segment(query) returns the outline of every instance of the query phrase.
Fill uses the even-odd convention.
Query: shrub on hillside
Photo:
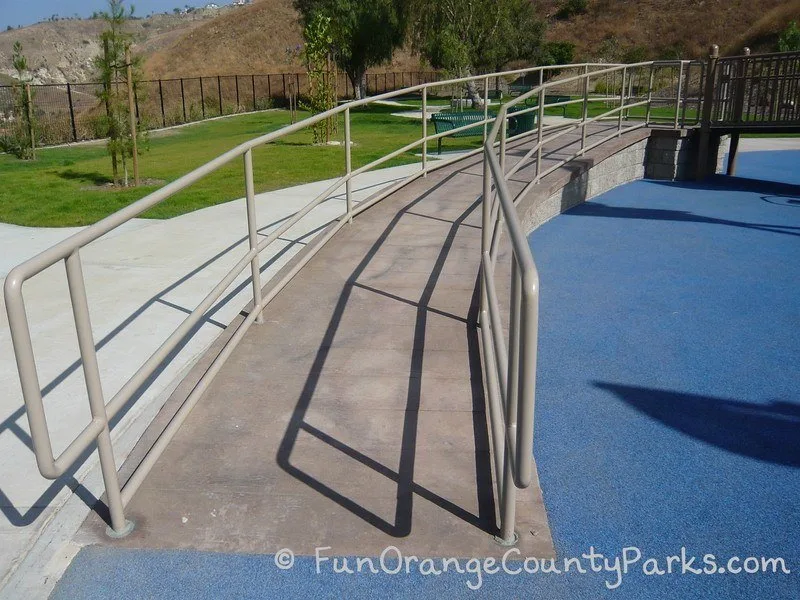
[[[584,13],[586,12],[588,5],[588,0],[565,0],[556,15],[557,19],[567,19],[573,16]]]
[[[796,21],[792,21],[781,34],[778,41],[778,50],[782,52],[793,51],[800,51],[800,29]]]

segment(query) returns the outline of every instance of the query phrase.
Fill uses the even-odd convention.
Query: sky
[[[4,30],[9,26],[29,25],[40,21],[49,19],[51,15],[70,16],[77,14],[82,17],[90,16],[93,12],[107,9],[107,0],[0,0],[0,30]],[[153,12],[171,12],[173,8],[182,7],[187,4],[194,6],[204,6],[212,1],[220,5],[229,4],[231,0],[125,0],[126,5],[134,5],[136,16],[145,16]]]

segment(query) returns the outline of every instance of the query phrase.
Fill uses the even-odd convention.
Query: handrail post
[[[679,117],[681,101],[681,97],[683,90],[683,84],[684,64],[681,60],[679,69],[678,80],[675,109],[674,124],[674,129],[678,130],[679,121]]]
[[[647,125],[649,125],[651,120],[652,102],[653,90],[655,71],[654,65],[651,61],[650,67],[650,71],[648,88],[647,105],[645,123]]]
[[[625,88],[627,80],[627,67],[623,67],[622,76],[621,88],[620,95],[620,104],[618,116],[618,131],[617,136],[621,135],[622,127],[623,116],[625,104]]]
[[[538,183],[540,178],[542,155],[543,131],[544,112],[545,92],[544,94],[543,82],[540,86],[538,99],[537,148],[537,156],[535,182]],[[543,81],[543,71],[540,71],[540,81]]]
[[[352,189],[352,181],[350,177],[352,170],[351,141],[350,109],[348,107],[345,111],[344,125],[345,135],[345,157],[346,175],[348,178],[345,183],[346,193],[347,216],[350,224],[352,224],[352,212],[353,208]]]
[[[423,139],[422,152],[422,163],[423,177],[427,177],[427,102],[427,86],[425,86],[422,91],[422,135]],[[441,151],[441,145],[439,147]]]
[[[587,64],[584,69],[584,95],[582,111],[582,124],[581,147],[581,154],[583,154],[586,143],[586,122],[588,114],[588,105],[589,83],[589,67]]]
[[[111,524],[106,533],[112,537],[124,537],[133,530],[133,523],[125,519],[120,487],[114,456],[96,352],[79,250],[75,250],[65,260],[68,285],[89,403],[92,417],[103,424],[103,428],[97,438],[97,444],[102,476],[104,481]]]
[[[506,425],[505,438],[506,443],[517,438],[517,419],[519,396],[520,346],[520,321],[522,298],[519,271],[516,255],[512,251],[511,262],[511,299],[509,329],[510,338],[508,348],[509,361],[507,375],[507,399],[503,407]],[[514,545],[518,538],[514,530],[516,505],[516,487],[512,461],[513,457],[507,446],[504,458],[504,476],[502,485],[503,489],[501,499],[501,527],[499,543],[503,545]]]
[[[484,80],[484,121],[488,121],[489,92],[489,77],[487,76]],[[484,123],[483,141],[485,142],[488,134],[488,122]]]
[[[502,121],[500,129],[500,165],[503,176],[505,173],[506,153],[507,133],[507,113],[502,112],[502,114],[498,114],[498,118],[502,117]]]
[[[699,181],[706,177],[710,139],[711,120],[713,111],[714,92],[717,70],[717,63],[719,56],[719,46],[715,44],[710,47],[706,71],[705,87],[703,93],[702,116],[698,146],[697,161],[695,178]]]
[[[244,155],[245,180],[246,194],[246,207],[248,227],[249,246],[251,250],[258,248],[258,235],[255,204],[255,197],[253,171],[252,150],[247,150]],[[258,313],[255,320],[256,324],[263,324],[264,321],[261,304],[262,304],[260,274],[260,262],[257,253],[251,261],[251,267],[254,309]]]

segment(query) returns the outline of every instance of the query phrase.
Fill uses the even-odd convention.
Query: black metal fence
[[[303,98],[309,91],[308,76],[305,72],[251,75],[238,75],[141,81],[135,88],[136,113],[141,127],[145,129],[157,129],[221,116],[285,106],[291,93]],[[98,83],[68,83],[60,84],[31,85],[33,109],[35,117],[37,145],[51,145],[103,138],[99,124],[105,111],[99,100],[102,85]],[[441,76],[436,72],[389,72],[367,74],[367,94],[371,95],[438,80]],[[0,136],[13,125],[16,115],[18,89],[13,86],[0,86]],[[341,73],[337,77],[338,99],[354,98],[354,91],[348,78]]]

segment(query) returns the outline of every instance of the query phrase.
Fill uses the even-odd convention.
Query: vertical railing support
[[[618,131],[617,136],[621,135],[622,127],[623,116],[625,104],[625,88],[627,81],[627,67],[623,67],[622,76],[620,96],[620,105],[618,115]]]
[[[589,67],[587,64],[584,68],[584,90],[583,88],[584,95],[582,107],[582,113],[581,152],[582,155],[585,148],[586,142],[586,137],[588,109],[589,81]]]
[[[246,206],[248,229],[249,247],[252,250],[258,247],[258,234],[255,201],[255,191],[254,184],[252,150],[247,150],[244,155],[244,164],[246,195]],[[262,304],[260,272],[260,261],[257,253],[251,261],[251,267],[253,294],[254,310],[258,311],[255,322],[261,325],[264,321],[261,304]]]
[[[423,176],[427,177],[427,91],[428,89],[426,85],[422,91],[422,135],[423,139],[422,150],[422,164]]]
[[[543,71],[540,71],[540,88],[538,97],[537,140],[537,149],[536,172],[534,182],[539,183],[541,171],[543,132],[544,110],[545,94],[542,81],[543,81]]]
[[[488,131],[488,118],[489,96],[489,77],[484,78],[484,124],[483,141],[485,142],[487,137]]]
[[[500,111],[497,117],[502,119],[500,130],[500,162],[501,172],[505,175],[506,155],[507,133],[507,113],[504,111]]]
[[[107,503],[111,522],[107,532],[110,537],[124,537],[133,530],[133,523],[125,519],[121,493],[111,440],[109,427],[92,329],[79,250],[76,250],[65,259],[67,278],[84,376],[92,418],[103,424],[103,428],[97,439],[97,444],[101,470],[106,491]]]
[[[647,104],[645,122],[646,125],[649,125],[651,120],[652,104],[653,90],[655,71],[653,62],[650,65],[649,81],[648,86]]]
[[[679,126],[679,117],[681,105],[681,98],[683,91],[684,61],[681,61],[679,69],[676,99],[675,109],[674,124],[673,128],[677,130]]]
[[[351,141],[351,133],[350,110],[348,107],[345,111],[344,123],[345,139],[345,163],[347,180],[345,184],[346,192],[346,204],[349,223],[352,224],[352,213],[353,209],[352,190],[352,181],[350,177],[352,170]]]
[[[695,177],[698,181],[706,178],[708,167],[708,156],[711,133],[711,119],[713,110],[714,98],[714,92],[717,70],[717,63],[719,56],[719,45],[711,45],[709,52],[709,56],[706,69],[705,89],[703,93],[702,116],[698,146],[697,160]]]

